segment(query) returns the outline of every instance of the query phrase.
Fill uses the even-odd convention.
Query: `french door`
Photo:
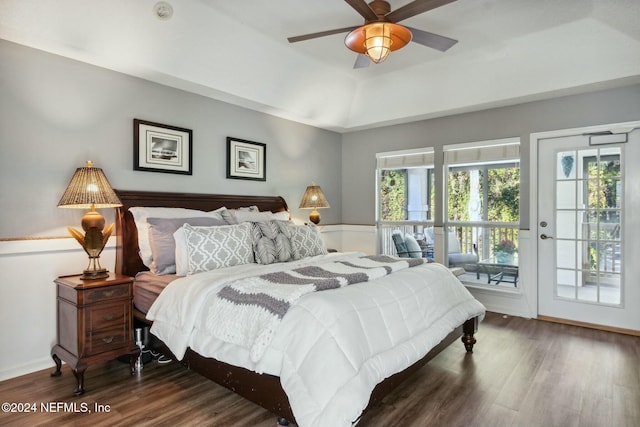
[[[628,133],[626,143],[608,143],[595,145],[597,138],[584,134],[538,140],[538,214],[537,235],[538,279],[538,315],[618,328],[640,331],[640,261],[640,168],[640,130]]]

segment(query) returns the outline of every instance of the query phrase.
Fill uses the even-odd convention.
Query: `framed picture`
[[[170,173],[192,175],[192,130],[150,122],[134,118],[134,170]]]
[[[231,137],[227,137],[227,178],[266,181],[266,144],[239,139]]]

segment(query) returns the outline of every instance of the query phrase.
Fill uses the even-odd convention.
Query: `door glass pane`
[[[576,269],[576,264],[575,252],[576,242],[573,240],[558,240],[556,244],[556,264],[558,268],[565,268]]]
[[[562,239],[576,239],[576,212],[572,210],[570,211],[558,211],[556,214],[556,225],[557,233],[556,231],[557,238]]]
[[[576,295],[576,279],[575,270],[569,270],[557,269],[556,273],[557,289],[557,296],[564,298],[574,299]]]
[[[577,299],[584,301],[593,302],[598,302],[599,296],[600,286],[595,286],[590,282],[585,282],[580,284],[577,288]],[[580,275],[583,279],[587,279],[594,273],[587,271],[581,271]]]
[[[556,203],[557,209],[576,209],[576,181],[558,181],[556,184]]]
[[[575,166],[576,152],[574,151],[567,151],[565,152],[561,152],[557,154],[557,168],[556,175],[559,180],[566,179],[576,179],[576,170]]]
[[[586,302],[621,305],[622,238],[621,227],[621,216],[623,200],[623,179],[621,167],[622,150],[618,147],[603,147],[557,153],[556,184],[556,274],[557,282],[556,295],[560,298],[566,298]],[[574,162],[567,160],[567,156],[573,156]],[[573,163],[570,172],[568,163]]]

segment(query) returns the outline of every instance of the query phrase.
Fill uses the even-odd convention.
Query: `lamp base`
[[[84,270],[82,276],[79,278],[82,280],[92,280],[103,279],[109,277],[108,270],[104,268],[103,269],[95,270]]]
[[[320,213],[316,210],[315,209],[310,213],[309,218],[309,220],[313,223],[317,225],[320,221]]]

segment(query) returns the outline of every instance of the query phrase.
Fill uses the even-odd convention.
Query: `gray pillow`
[[[148,218],[147,222],[149,226],[149,240],[151,248],[152,260],[150,268],[153,273],[160,275],[176,273],[175,258],[175,252],[176,246],[173,234],[186,223],[195,226],[212,226],[227,225],[224,220],[208,217],[197,217],[195,218]]]
[[[407,247],[409,253],[409,257],[414,258],[422,258],[422,250],[416,239],[415,239],[413,235],[406,233],[405,236],[405,243]]]
[[[256,262],[260,264],[269,264],[279,262],[285,262],[297,259],[298,257],[292,245],[291,238],[294,230],[289,226],[289,221],[275,220],[254,222],[252,230],[253,236],[253,248]]]

